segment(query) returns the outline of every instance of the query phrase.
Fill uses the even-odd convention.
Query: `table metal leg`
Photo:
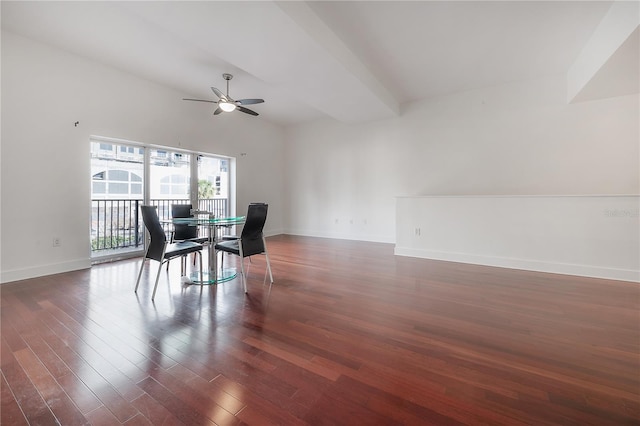
[[[217,261],[217,254],[215,249],[215,245],[217,238],[217,226],[214,224],[210,224],[209,235],[209,271],[204,274],[200,274],[200,278],[198,279],[197,274],[192,274],[191,281],[196,284],[215,284],[228,281],[236,277],[237,273],[236,268],[224,268],[224,264],[220,266],[223,268],[218,268]]]

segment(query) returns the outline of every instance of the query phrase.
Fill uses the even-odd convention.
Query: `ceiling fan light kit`
[[[227,102],[220,100],[218,103],[219,108],[223,110],[221,111],[227,112],[231,112],[235,110],[236,109],[236,105],[233,103]]]
[[[227,83],[227,91],[226,95],[218,89],[214,87],[211,87],[212,91],[220,99],[216,101],[197,99],[183,98],[183,100],[213,103],[217,104],[218,108],[214,111],[214,115],[217,115],[223,112],[232,112],[236,110],[255,116],[259,115],[258,113],[243,106],[244,105],[263,103],[264,99],[245,99],[235,100],[229,96],[229,82],[234,76],[228,73],[224,73],[223,76]]]

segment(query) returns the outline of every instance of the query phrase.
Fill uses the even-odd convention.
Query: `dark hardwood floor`
[[[250,267],[248,296],[237,279],[216,287],[182,286],[179,275],[179,261],[173,261],[168,274],[163,270],[155,305],[150,299],[156,262],[147,267],[138,295],[133,293],[139,259],[95,266],[91,269],[1,285],[1,425],[180,425],[246,424],[259,425],[464,425],[611,425],[640,424],[640,284],[530,272],[393,256],[393,245],[277,235],[268,239],[275,284],[263,285],[265,260],[257,255]],[[225,255],[225,262],[238,262],[235,257]]]

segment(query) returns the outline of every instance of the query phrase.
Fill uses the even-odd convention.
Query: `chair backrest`
[[[192,226],[181,224],[174,225],[174,229],[173,240],[185,240],[197,238],[198,234],[197,226]],[[172,204],[171,207],[172,218],[184,218],[193,217],[193,214],[191,212],[192,208],[192,204]]]
[[[172,204],[171,207],[172,216],[174,217],[183,218],[193,217],[193,214],[191,212],[192,208],[192,204]]]
[[[244,257],[264,252],[263,229],[266,222],[268,208],[268,204],[262,203],[251,203],[248,208],[244,226],[241,235],[241,239]]]
[[[145,226],[149,233],[151,238],[147,252],[146,257],[158,261],[162,261],[163,253],[166,241],[166,237],[165,232],[160,223],[157,213],[157,206],[144,206],[140,206],[142,216]]]

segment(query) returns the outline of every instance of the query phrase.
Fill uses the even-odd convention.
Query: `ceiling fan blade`
[[[226,100],[227,99],[225,95],[218,89],[214,87],[211,87],[211,88],[214,93],[218,98]]]
[[[192,101],[204,102],[211,103],[218,103],[215,101],[208,100],[196,99],[184,98],[181,100]]]
[[[265,101],[262,99],[241,99],[236,101],[238,104],[242,105],[257,104],[262,103]]]
[[[258,116],[259,114],[256,112],[252,110],[238,105],[237,108],[240,111],[254,116]]]
[[[214,115],[218,115],[224,111],[219,107],[214,111]]]

